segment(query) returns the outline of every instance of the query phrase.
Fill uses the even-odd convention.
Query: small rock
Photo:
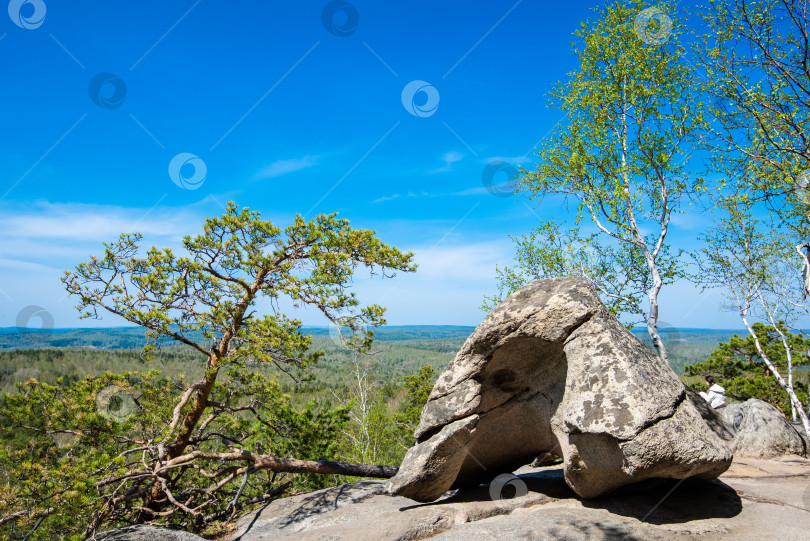
[[[761,400],[752,398],[741,404],[732,404],[721,409],[723,419],[729,429],[734,435],[731,445],[735,455],[757,458],[771,458],[787,454],[807,456],[807,444],[801,435],[775,406]]]

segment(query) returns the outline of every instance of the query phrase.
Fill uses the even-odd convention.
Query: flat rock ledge
[[[760,541],[767,538],[782,541],[805,541],[810,530],[810,461],[795,456],[769,460],[736,458],[732,467],[717,480],[649,481],[621,489],[610,496],[589,501],[578,497],[565,482],[561,466],[519,469],[509,483],[526,485],[519,497],[492,485],[450,491],[435,503],[421,504],[407,498],[385,495],[382,481],[362,481],[277,500],[240,519],[228,541],[408,541],[420,539],[471,541],[562,539],[569,541],[619,540],[624,541],[713,539],[719,541]],[[138,525],[98,536],[106,541],[203,540],[191,534]]]
[[[261,541],[279,539],[294,541],[402,541],[429,539],[448,541],[565,539],[569,541],[618,540],[688,540],[705,537],[717,540],[758,541],[764,538],[783,541],[804,540],[810,525],[810,461],[796,457],[792,460],[766,460],[742,459],[718,479],[652,480],[621,489],[608,497],[588,501],[579,497],[566,484],[561,466],[519,469],[508,483],[525,486],[525,491],[507,493],[502,485],[479,486],[450,491],[434,503],[422,504],[407,498],[386,495],[382,481],[358,482],[279,500],[241,519],[230,541]]]
[[[416,429],[417,444],[409,450],[397,475],[386,484],[389,493],[423,502],[434,501],[452,488],[491,482],[499,473],[510,472],[540,457],[562,457],[565,482],[581,497],[595,498],[632,483],[652,478],[715,478],[730,466],[733,455],[727,443],[731,438],[718,415],[695,393],[687,389],[672,370],[632,334],[605,308],[591,284],[583,278],[557,278],[533,282],[509,297],[485,318],[437,380]]]

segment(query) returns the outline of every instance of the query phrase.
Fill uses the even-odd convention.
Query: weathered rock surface
[[[687,390],[674,372],[609,313],[588,281],[577,277],[535,281],[509,297],[486,317],[439,378],[424,409],[416,433],[417,443],[407,454],[399,472],[387,485],[388,492],[423,502],[435,500],[452,487],[491,481],[498,473],[509,472],[547,453],[563,458],[565,482],[580,496],[592,499],[625,485],[650,478],[717,477],[730,466],[732,456],[726,440],[731,438],[719,418],[696,393]]]
[[[806,449],[809,456],[810,456],[810,439],[807,434],[801,421],[790,421],[791,426],[796,430],[805,442]]]
[[[508,513],[522,506],[543,504],[553,501],[553,495],[574,495],[560,482],[549,494],[534,492],[521,498],[496,502],[490,501],[487,488],[479,488],[446,500],[443,505],[420,505],[410,499],[385,495],[384,481],[364,481],[326,489],[273,502],[262,510],[239,521],[234,539],[245,541],[278,539],[327,539],[359,541],[377,541],[381,539],[422,539],[470,521],[476,521],[500,514]]]
[[[788,457],[777,460],[737,459],[727,472],[716,480],[652,481],[626,487],[606,498],[583,500],[567,487],[561,467],[521,468],[515,481],[526,485],[525,495],[509,499],[493,499],[490,487],[483,486],[458,490],[431,504],[420,504],[410,499],[384,495],[381,481],[358,482],[279,500],[240,520],[232,541],[261,541],[275,539],[295,541],[374,541],[430,539],[467,541],[516,539],[535,540],[686,540],[708,538],[716,540],[755,541],[774,539],[781,541],[804,540],[810,527],[810,460]]]
[[[139,525],[118,529],[99,534],[94,538],[100,541],[201,541],[205,541],[202,537],[186,532],[143,525]]]
[[[793,454],[803,456],[807,456],[807,442],[776,407],[761,400],[752,398],[741,404],[732,404],[721,409],[723,419],[730,431],[735,436],[730,444],[735,455],[757,458],[770,458],[787,454]]]

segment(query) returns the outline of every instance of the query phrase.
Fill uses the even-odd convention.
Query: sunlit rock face
[[[548,453],[562,458],[566,483],[580,496],[592,499],[622,486],[649,478],[717,477],[728,468],[733,458],[727,442],[731,437],[716,414],[710,410],[703,399],[685,387],[674,372],[656,354],[632,335],[603,305],[591,284],[583,278],[559,278],[536,281],[510,296],[486,317],[437,380],[416,430],[417,444],[409,450],[397,475],[387,485],[388,492],[421,501],[434,501],[450,488],[490,481],[500,473],[510,471]]]

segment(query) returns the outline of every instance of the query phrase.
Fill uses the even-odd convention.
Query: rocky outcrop
[[[592,499],[625,485],[650,478],[716,477],[729,467],[732,456],[726,440],[731,438],[718,417],[697,394],[687,390],[674,372],[609,313],[588,281],[576,277],[535,281],[509,297],[486,317],[438,379],[424,409],[416,432],[417,444],[408,452],[398,473],[387,485],[388,492],[420,501],[434,501],[452,487],[488,482],[501,472],[509,472],[541,455],[562,457],[566,482],[580,496]]]
[[[806,441],[776,407],[764,401],[752,398],[741,404],[731,404],[722,409],[722,416],[730,432],[734,435],[731,445],[735,455],[757,458],[770,458],[788,454],[806,456],[808,451]]]
[[[273,502],[263,509],[240,520],[233,538],[243,540],[288,538],[293,539],[339,539],[355,541],[377,541],[381,539],[409,540],[426,538],[469,521],[475,521],[500,514],[506,514],[520,507],[547,503],[553,501],[553,496],[535,492],[522,498],[498,501],[491,501],[485,489],[479,489],[459,498],[449,500],[445,506],[421,506],[406,498],[386,495],[383,481],[363,481],[330,488]]]
[[[458,540],[542,539],[635,541],[711,539],[715,540],[758,541],[764,538],[785,540],[804,539],[810,526],[810,500],[803,502],[801,497],[810,474],[810,461],[798,458],[788,461],[747,459],[739,465],[735,463],[719,480],[650,482],[626,488],[606,498],[582,500],[566,485],[561,467],[520,468],[509,482],[522,485],[519,497],[499,493],[503,487],[483,486],[459,490],[432,504],[419,504],[407,498],[386,496],[381,481],[358,482],[277,500],[242,518],[230,539],[234,541],[286,540],[296,541],[406,541],[419,539]]]
[[[810,492],[807,481],[810,477],[810,460],[793,456],[770,460],[736,459],[730,469],[717,480],[679,482],[674,480],[644,483],[621,490],[609,497],[595,500],[582,500],[566,485],[561,467],[520,468],[510,482],[524,485],[518,498],[504,492],[503,498],[493,497],[493,487],[484,486],[460,490],[433,504],[419,504],[410,499],[384,495],[384,481],[357,482],[276,500],[241,518],[228,538],[232,541],[260,541],[281,539],[288,541],[404,541],[429,538],[438,540],[561,539],[568,541],[614,540],[619,541],[687,541],[695,539],[746,541],[806,539],[810,526]],[[97,539],[121,541],[201,541],[198,536],[144,525],[103,533]]]

